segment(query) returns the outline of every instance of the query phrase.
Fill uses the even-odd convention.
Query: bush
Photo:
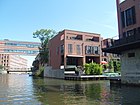
[[[99,64],[93,63],[89,63],[91,64],[86,64],[84,65],[85,69],[85,74],[90,75],[98,75],[102,74],[103,69],[101,65]]]
[[[101,75],[103,70],[102,66],[98,64],[96,64],[94,70],[94,74],[97,75]]]
[[[44,71],[44,67],[42,65],[36,73],[36,76],[40,76],[43,77]]]
[[[85,68],[85,74],[89,75],[90,73],[90,65],[86,63],[84,66]]]
[[[95,71],[96,65],[95,63],[91,63],[89,64],[90,74],[93,75]]]

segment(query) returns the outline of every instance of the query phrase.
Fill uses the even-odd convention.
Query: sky
[[[111,38],[117,35],[118,35],[117,17],[116,4],[116,0],[0,0],[0,40],[6,39],[13,40],[22,41],[39,42],[39,39],[37,39],[33,38],[33,34],[36,30],[45,29],[52,29],[56,31],[57,32],[61,31],[65,29],[81,31],[101,34],[101,37],[106,38]],[[29,65],[31,65],[32,61],[31,59]],[[34,56],[30,58],[34,59]]]
[[[116,4],[115,0],[0,0],[0,40],[5,39],[14,40],[31,41],[38,42],[39,40],[40,39],[35,39],[33,38],[33,34],[36,30],[45,29],[52,29],[58,32],[63,30],[64,29],[76,30],[79,31],[88,32],[101,34],[102,37],[106,38],[113,37],[117,35],[118,35],[117,19]]]

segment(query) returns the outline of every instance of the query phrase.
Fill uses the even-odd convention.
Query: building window
[[[94,46],[94,54],[99,54],[99,48],[96,46]]]
[[[103,52],[103,56],[107,56],[107,53],[105,52]]]
[[[61,45],[60,51],[61,49],[61,54],[64,54],[64,45]]]
[[[127,37],[130,36],[137,34],[136,33],[136,29],[131,30],[127,31]]]
[[[90,38],[86,38],[86,41],[90,41],[99,42],[99,37],[94,37]]]
[[[92,47],[90,46],[85,46],[86,51],[85,49],[86,52],[84,53],[88,54],[92,54]]]
[[[126,13],[126,24],[127,26],[132,25],[136,23],[135,11],[135,7],[131,7],[133,8],[130,8],[125,11]]]
[[[4,49],[5,52],[14,52],[12,53],[17,52],[19,52],[27,54],[36,54],[40,52],[38,51],[26,50],[20,50],[8,49]]]
[[[107,61],[107,59],[105,57],[103,61]]]
[[[93,41],[98,42],[99,42],[99,37],[93,37]]]
[[[123,10],[121,13],[121,22],[123,29],[125,26],[125,15]]]
[[[66,39],[69,39],[69,36],[66,36]]]
[[[77,54],[81,54],[81,50],[80,45],[77,45]]]
[[[99,47],[97,46],[85,46],[85,50],[86,48],[85,53],[88,54],[99,54]]]
[[[75,40],[83,40],[83,39],[82,35],[72,34],[73,33],[68,33],[66,39]]]
[[[126,26],[132,25],[136,23],[136,16],[135,11],[135,7],[134,6],[130,8],[125,11],[122,11],[121,14],[121,19],[122,27],[124,28]]]
[[[68,53],[72,53],[72,44],[68,44]]]
[[[130,58],[131,57],[135,57],[135,53],[128,53],[128,57]]]

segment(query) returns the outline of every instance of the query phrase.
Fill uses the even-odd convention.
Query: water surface
[[[105,80],[106,81],[73,81],[63,80],[43,78],[34,78],[27,75],[12,74],[8,74],[4,75],[0,74],[0,105],[139,105],[140,101],[140,88],[138,87],[115,86],[110,86],[110,85],[109,81]]]

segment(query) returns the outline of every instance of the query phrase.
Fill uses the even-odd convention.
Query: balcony
[[[71,35],[73,36],[68,37],[70,36],[67,36],[67,39],[74,40],[81,40],[82,42],[83,38],[82,35]]]
[[[107,48],[102,49],[104,53],[105,52],[112,53],[121,54],[121,52],[132,49],[140,48],[140,34],[134,34],[136,35],[128,36],[128,37],[116,40],[111,44],[113,45]]]
[[[86,42],[87,41],[99,42],[99,37],[94,37],[90,38],[86,38]]]

